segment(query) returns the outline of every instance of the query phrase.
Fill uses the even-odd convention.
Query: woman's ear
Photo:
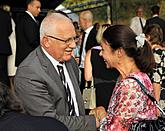
[[[120,48],[115,51],[117,51],[117,55],[120,59],[125,53],[124,50],[121,48]]]
[[[150,35],[146,35],[146,38],[149,42],[151,38]]]

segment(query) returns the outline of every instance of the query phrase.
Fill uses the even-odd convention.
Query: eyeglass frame
[[[67,44],[68,44],[74,41],[75,42],[77,42],[79,40],[79,36],[71,37],[65,40],[64,40],[60,38],[55,37],[50,35],[45,35],[48,37],[61,41],[66,43]]]

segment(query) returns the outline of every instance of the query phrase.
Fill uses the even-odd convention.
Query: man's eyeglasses
[[[67,44],[74,42],[78,42],[79,40],[79,36],[72,37],[65,40],[64,40],[60,38],[55,37],[50,35],[45,35],[48,37],[61,41],[66,43]]]

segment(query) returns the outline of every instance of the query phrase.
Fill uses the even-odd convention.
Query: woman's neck
[[[120,66],[122,67],[118,69],[120,73],[120,79],[125,79],[129,74],[140,71],[139,69],[134,62],[132,63],[128,63],[124,65],[123,63],[124,66]]]

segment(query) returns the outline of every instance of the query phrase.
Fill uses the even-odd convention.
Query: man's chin
[[[64,61],[69,61],[71,59],[72,55],[67,55],[64,59]]]

